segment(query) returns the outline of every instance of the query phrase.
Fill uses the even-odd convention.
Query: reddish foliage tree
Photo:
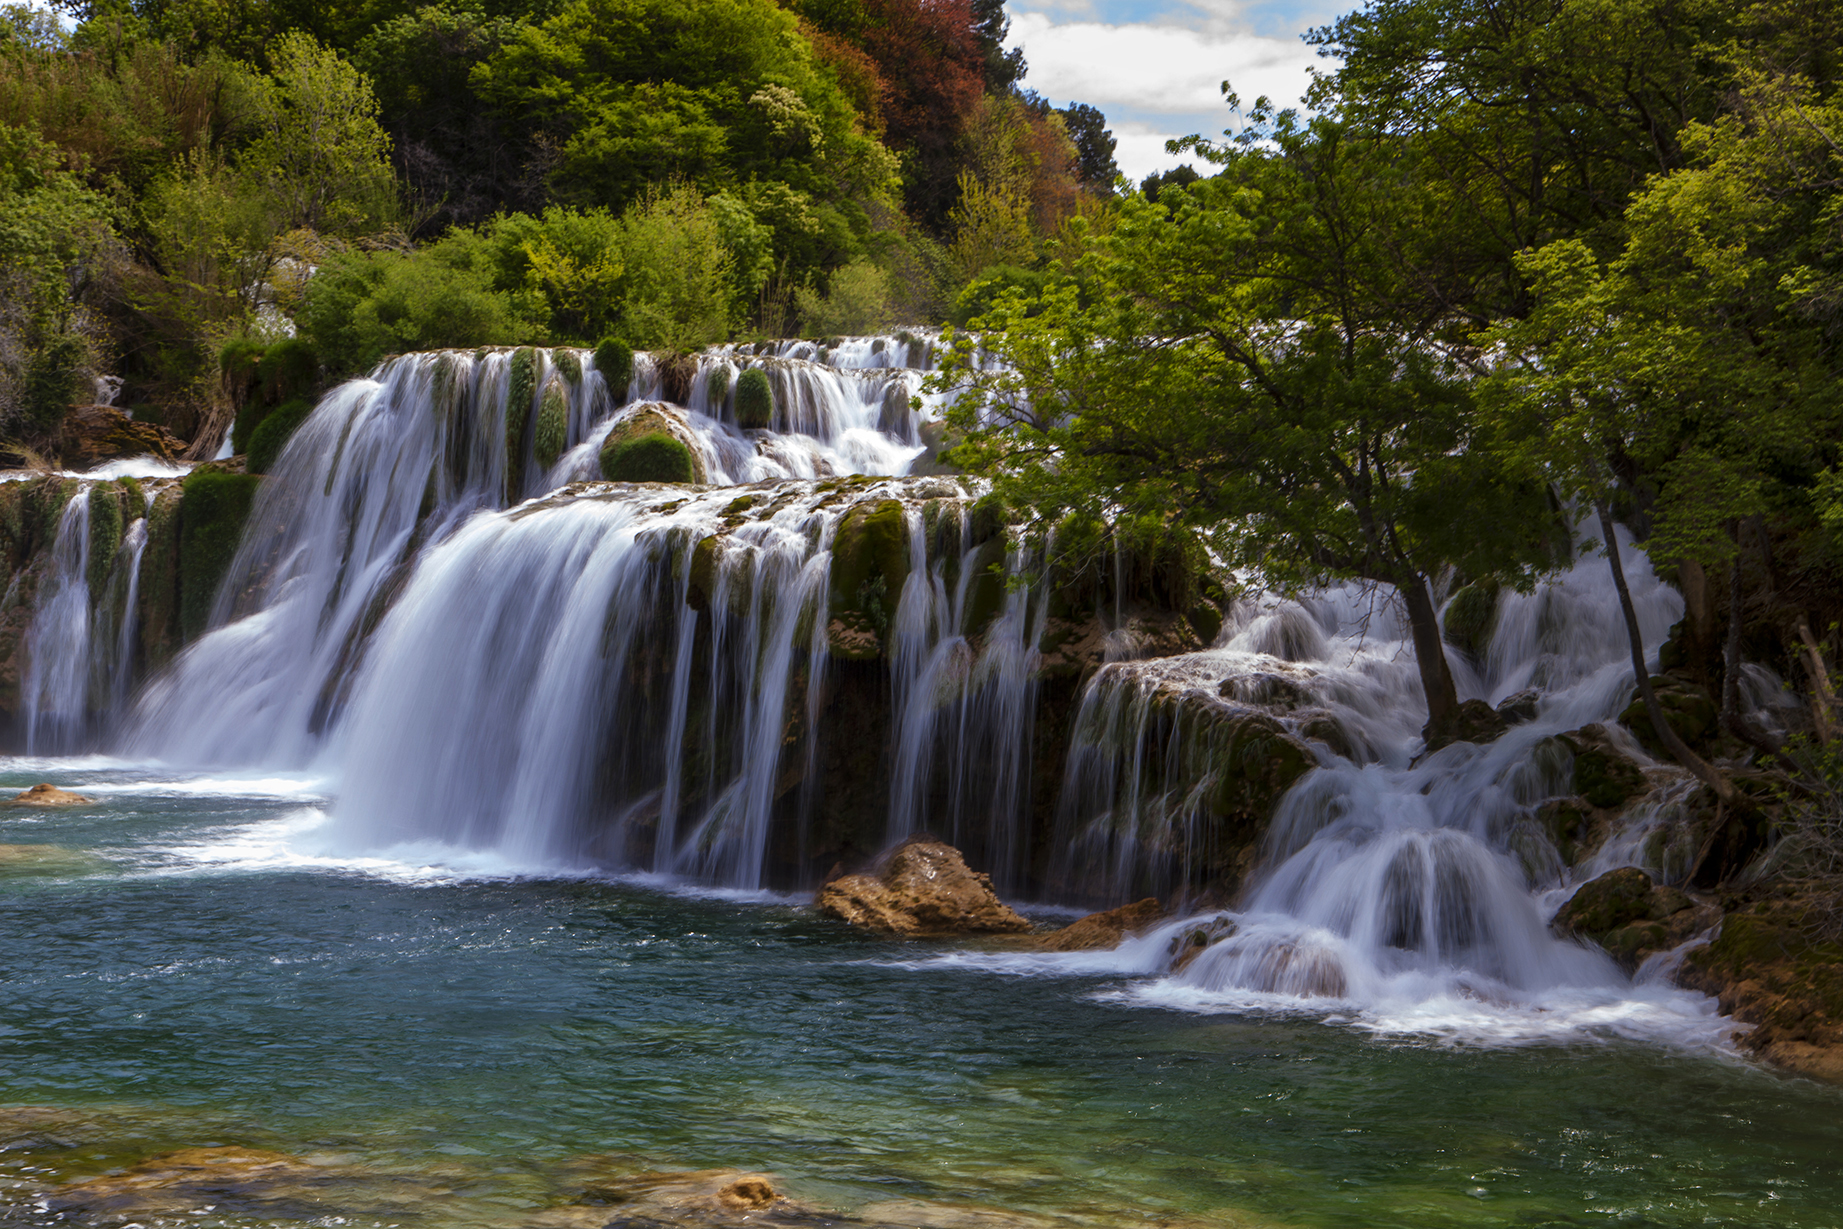
[[[911,214],[938,229],[955,199],[955,181],[963,156],[962,139],[968,121],[984,90],[987,58],[977,30],[971,0],[863,0],[865,23],[860,36],[861,46],[876,63],[884,83],[882,110],[889,145],[910,156],[906,193]]]

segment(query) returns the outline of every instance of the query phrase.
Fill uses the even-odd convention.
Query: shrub
[[[767,429],[772,425],[774,410],[773,392],[765,372],[758,368],[751,368],[741,373],[736,383],[735,410],[737,423],[746,429]]]
[[[276,408],[265,416],[250,436],[248,448],[246,466],[251,474],[268,474],[294,431],[311,415],[315,403],[306,399],[296,399]]]
[[[601,452],[600,463],[604,477],[610,481],[639,482],[691,483],[694,479],[694,467],[690,452],[686,445],[666,432],[654,431],[629,438],[612,440]]]
[[[633,351],[625,342],[612,338],[605,338],[595,349],[593,359],[595,368],[601,375],[611,394],[618,399],[624,397],[633,375]]]
[[[388,252],[350,252],[333,257],[308,283],[298,320],[301,336],[316,348],[330,371],[343,374],[367,370],[386,354],[445,348],[471,348],[520,340],[529,332],[509,296],[493,289],[486,274],[447,262],[439,248],[415,254]]]
[[[829,285],[823,294],[804,287],[795,290],[795,302],[806,333],[823,335],[872,333],[887,326],[890,315],[888,274],[869,261],[856,261],[833,272]]]
[[[319,382],[319,361],[312,344],[297,337],[276,342],[265,348],[256,367],[256,374],[262,398],[272,406],[313,395]]]

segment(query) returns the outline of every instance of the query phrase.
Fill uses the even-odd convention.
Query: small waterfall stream
[[[67,503],[61,515],[52,554],[50,574],[42,579],[43,588],[27,634],[28,662],[22,698],[28,754],[55,754],[77,749],[85,729],[92,667],[91,648],[92,615],[89,584],[90,506],[87,487],[80,487]]]

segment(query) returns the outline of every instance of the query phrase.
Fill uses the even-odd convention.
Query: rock
[[[1148,897],[1135,903],[1088,915],[1059,930],[1041,936],[1032,936],[1026,945],[1040,950],[1062,952],[1109,949],[1115,948],[1128,936],[1150,929],[1163,919],[1164,912],[1157,898]]]
[[[1705,687],[1676,675],[1662,675],[1650,680],[1666,721],[1685,743],[1693,748],[1705,742],[1717,732],[1718,711],[1714,700]],[[1669,758],[1669,753],[1653,727],[1641,697],[1635,691],[1632,700],[1618,719],[1650,753],[1662,759]]]
[[[1462,587],[1455,593],[1445,609],[1442,621],[1445,641],[1461,650],[1475,661],[1482,658],[1495,628],[1499,606],[1500,586],[1496,581],[1489,580]]]
[[[1225,915],[1217,915],[1185,929],[1172,939],[1169,946],[1170,963],[1169,970],[1172,974],[1180,973],[1208,948],[1237,934],[1239,928],[1235,920]]]
[[[1720,912],[1712,906],[1702,905],[1677,888],[1656,884],[1642,869],[1627,867],[1611,871],[1582,886],[1555,916],[1553,927],[1562,935],[1577,935],[1594,940],[1628,968],[1633,968],[1649,954],[1674,947],[1715,924]]]
[[[1541,695],[1534,689],[1521,691],[1510,696],[1498,704],[1496,712],[1506,725],[1514,725],[1523,724],[1535,719],[1538,714]]]
[[[611,429],[600,450],[599,461],[604,478],[616,481],[687,481],[695,485],[708,482],[708,474],[694,435],[679,410],[655,404],[638,407]],[[660,449],[656,440],[650,447],[655,454],[652,464],[643,464],[645,456],[633,456],[628,446],[661,434],[680,447],[671,450]],[[669,463],[669,470],[657,464],[662,458]],[[666,478],[652,477],[654,473],[669,473]],[[688,479],[683,467],[688,461]]]
[[[1277,674],[1259,672],[1228,677],[1219,685],[1218,694],[1224,698],[1242,703],[1271,709],[1290,710],[1313,705],[1315,701],[1310,692],[1296,681]]]
[[[315,1173],[314,1167],[283,1154],[238,1147],[208,1147],[187,1149],[150,1158],[118,1172],[56,1188],[44,1198],[50,1210],[58,1212],[125,1212],[148,1213],[189,1211],[201,1202],[216,1204],[260,1200],[281,1185],[296,1186]]]
[[[1604,808],[1616,807],[1646,790],[1647,784],[1641,767],[1612,742],[1605,728],[1595,723],[1559,737],[1574,752],[1573,791],[1594,806]]]
[[[40,783],[8,800],[5,806],[43,808],[85,805],[92,803],[93,799],[71,792],[60,789],[48,783]]]
[[[184,451],[187,445],[162,426],[130,419],[123,411],[109,406],[94,405],[74,408],[66,415],[61,428],[60,452],[69,468],[82,469],[115,458],[153,456],[166,461],[175,461]]]
[[[1595,817],[1589,805],[1577,796],[1547,800],[1536,809],[1535,818],[1566,864],[1574,864],[1593,834]]]
[[[745,429],[767,429],[772,426],[775,409],[773,392],[766,373],[761,368],[749,368],[741,373],[736,382],[734,404],[736,420],[739,426]]]
[[[746,1175],[721,1186],[717,1193],[717,1200],[725,1208],[736,1211],[745,1211],[768,1207],[775,1202],[777,1195],[770,1181],[762,1175]]]
[[[60,875],[89,873],[103,868],[106,864],[103,860],[87,853],[49,844],[0,844],[0,876]]]
[[[1275,719],[1257,711],[1232,716],[1225,724],[1216,758],[1217,778],[1208,803],[1216,816],[1264,824],[1270,818],[1276,801],[1303,776],[1317,766],[1316,756]]]
[[[1742,901],[1722,919],[1719,932],[1708,946],[1690,951],[1677,978],[1682,984],[1715,996],[1722,1012],[1754,1028],[1737,1036],[1738,1044],[1769,1062],[1810,1077],[1843,1084],[1843,942],[1821,936],[1836,934],[1834,897],[1801,885],[1784,885],[1757,899]]]
[[[1029,933],[1033,925],[998,900],[987,875],[969,870],[958,850],[932,839],[916,839],[897,848],[888,858],[879,875],[848,875],[823,886],[814,902],[819,913],[869,930],[903,936],[924,936],[987,933]]]
[[[1430,722],[1423,732],[1427,751],[1431,752],[1458,741],[1486,744],[1501,736],[1509,726],[1505,719],[1484,700],[1471,699],[1460,703],[1447,721],[1438,726]]]

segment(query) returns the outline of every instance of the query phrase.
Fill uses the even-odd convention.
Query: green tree
[[[1430,583],[1445,568],[1523,583],[1549,561],[1551,519],[1541,488],[1511,481],[1478,446],[1476,414],[1466,374],[1442,344],[1430,289],[1425,200],[1385,150],[1324,119],[1302,128],[1279,116],[1270,150],[1206,151],[1224,163],[1225,174],[1184,188],[1166,187],[1158,205],[1130,198],[1110,232],[1067,258],[1066,273],[1035,297],[1012,293],[955,344],[943,383],[964,388],[950,419],[967,437],[955,458],[994,476],[1009,502],[1047,519],[1073,512],[1158,519],[1197,527],[1232,563],[1252,567],[1284,589],[1350,576],[1392,585],[1406,609],[1432,729],[1446,729],[1457,707]],[[977,360],[980,347],[1006,360],[1003,370]]]

